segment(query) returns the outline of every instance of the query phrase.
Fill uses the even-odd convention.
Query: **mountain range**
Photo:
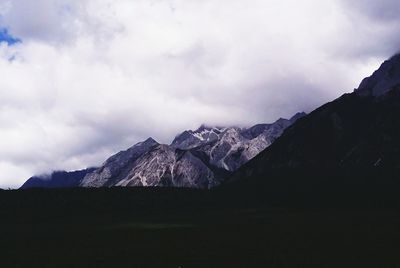
[[[298,113],[289,119],[280,119],[271,124],[259,124],[249,128],[231,127],[210,127],[203,125],[195,131],[187,130],[176,136],[170,145],[161,144],[150,138],[112,156],[103,163],[100,167],[71,172],[61,171],[55,172],[49,175],[35,176],[29,179],[22,185],[22,189],[31,188],[86,187],[140,186],[188,187],[193,188],[212,188],[222,183],[235,171],[273,143],[286,129],[300,118],[304,117],[306,113]]]
[[[302,170],[330,170],[353,169],[360,173],[371,168],[390,170],[396,173],[400,167],[400,105],[400,53],[386,61],[369,77],[365,78],[354,92],[345,94],[333,101],[323,105],[307,115],[300,113],[289,119],[280,119],[271,124],[260,124],[249,128],[229,127],[214,127],[202,126],[195,131],[187,130],[176,136],[170,145],[160,144],[151,138],[113,156],[108,159],[98,168],[70,173],[66,172],[57,172],[47,176],[32,177],[21,188],[40,187],[101,187],[124,186],[154,186],[212,188],[225,182],[246,181],[256,178],[266,180],[272,171],[293,169]]]

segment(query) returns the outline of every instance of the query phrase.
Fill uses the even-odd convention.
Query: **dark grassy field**
[[[304,184],[300,187],[290,180],[285,181],[279,178],[280,183],[256,183],[243,185],[239,184],[211,191],[180,189],[130,189],[126,188],[0,191],[0,206],[1,212],[0,229],[1,267],[400,267],[400,215],[397,183],[374,183],[368,180],[368,186],[350,187],[355,183],[338,184],[322,187],[315,183]]]

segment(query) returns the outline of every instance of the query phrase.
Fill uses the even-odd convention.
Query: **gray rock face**
[[[400,54],[397,54],[390,59],[384,62],[378,70],[374,72],[371,76],[364,79],[361,83],[358,89],[355,90],[355,93],[362,96],[380,96],[385,94],[396,87],[400,87]]]
[[[262,124],[249,128],[227,127],[229,128],[200,126],[196,131],[188,130],[178,135],[170,145],[161,145],[151,138],[111,157],[99,168],[85,177],[80,185],[84,187],[138,186],[190,187],[195,188],[209,188],[219,185],[231,172],[236,170],[270,145],[282,134],[285,129],[305,114],[299,113],[289,120],[281,119],[272,124]]]
[[[160,145],[141,157],[135,162],[135,165],[126,177],[118,182],[115,186],[157,186],[180,187],[186,187],[207,188],[213,183],[214,177],[214,173],[200,159],[196,157],[189,151],[178,151],[167,145]]]
[[[140,147],[143,153],[138,157],[133,157],[125,156],[128,151],[120,153],[112,157],[103,164],[103,166],[85,177],[81,186],[86,187],[135,186],[140,186],[144,187],[151,186],[178,187],[209,188],[217,184],[219,184],[223,177],[223,171],[218,171],[216,167],[209,166],[205,159],[196,155],[190,151],[177,149],[167,145],[158,144],[154,146],[146,146],[147,150],[143,150],[143,143],[133,146],[136,153]]]
[[[203,125],[195,131],[187,130],[175,137],[175,138],[171,144],[172,147],[181,149],[185,150],[190,149],[212,142],[216,141],[220,138],[223,128],[213,127],[207,127]]]
[[[86,176],[81,183],[80,186],[89,187],[114,186],[117,182],[125,177],[127,173],[138,158],[159,144],[154,140],[154,139],[150,138],[145,141],[137,144],[125,151],[120,152],[106,160],[106,162],[102,164],[102,166]]]
[[[209,156],[210,163],[220,168],[230,171],[234,171],[254,157],[274,142],[278,137],[282,135],[283,131],[297,120],[305,115],[305,113],[299,113],[290,119],[280,119],[274,123],[270,124],[260,124],[247,129],[247,128],[242,129],[240,128],[234,127],[222,129],[220,135],[219,139],[214,142],[198,147],[198,150],[201,150]]]

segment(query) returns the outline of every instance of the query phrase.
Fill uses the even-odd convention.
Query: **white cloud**
[[[363,13],[353,6],[344,5],[341,0],[331,1],[303,0],[202,1],[188,0],[153,1],[149,0],[92,0],[78,1],[56,0],[22,0],[0,1],[1,24],[24,42],[12,46],[0,45],[0,149],[0,187],[19,186],[29,175],[57,169],[76,169],[99,164],[109,155],[149,136],[168,143],[178,131],[188,128],[194,128],[203,123],[223,125],[230,124],[247,125],[259,122],[268,122],[282,116],[288,116],[300,110],[309,110],[354,88],[360,80],[378,66],[379,62],[394,52],[394,46],[386,46],[385,39],[394,44],[398,32],[392,21],[380,21],[378,27],[374,16],[367,12]]]

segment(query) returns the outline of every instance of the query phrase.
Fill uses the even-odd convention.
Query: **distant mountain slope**
[[[83,170],[69,172],[63,171],[56,171],[49,175],[41,176],[36,176],[32,177],[25,182],[19,189],[38,188],[61,188],[78,187],[85,176],[89,173],[93,172],[96,168],[90,168]]]
[[[152,139],[136,145],[108,159],[100,168],[85,176],[80,185],[84,187],[136,186],[162,186],[177,187],[210,188],[217,186],[223,181],[234,171],[267,147],[278,137],[282,134],[283,130],[305,114],[299,113],[289,120],[281,119],[272,124],[262,124],[248,129],[235,127],[208,127],[203,125],[195,131],[187,130],[176,136],[171,145],[165,145],[159,144]]]
[[[309,169],[322,168],[368,168],[376,166],[384,168],[400,168],[400,122],[399,118],[400,112],[400,55],[397,55],[384,63],[371,77],[364,79],[359,88],[354,93],[346,94],[334,101],[324,105],[298,121],[286,130],[284,134],[272,145],[244,166],[234,175],[234,179],[241,179],[253,177],[267,177],[271,169],[282,168],[305,168]]]
[[[139,158],[144,154],[159,145],[154,139],[150,138],[145,141],[139,143],[124,151],[120,152],[106,160],[106,161],[102,166],[86,176],[82,181],[80,185],[88,187],[111,186],[115,185],[118,181],[124,178],[129,172],[131,167],[135,162]]]
[[[112,156],[103,163],[99,168],[73,172],[56,172],[49,176],[32,177],[20,188],[45,187],[101,187],[124,186],[158,186],[204,188],[211,188],[218,185],[230,176],[232,172],[236,170],[274,142],[283,132],[286,128],[305,115],[304,113],[298,113],[290,119],[280,119],[271,124],[260,124],[250,128],[228,127],[208,127],[203,125],[195,131],[187,130],[176,136],[171,145],[161,144],[150,138]]]
[[[248,128],[229,127],[227,128],[208,128],[204,126],[195,131],[186,131],[176,137],[171,146],[184,150],[192,150],[203,152],[207,157],[209,163],[217,167],[230,171],[234,171],[270,145],[282,134],[284,130],[298,119],[306,115],[303,113],[298,113],[290,119],[280,119],[271,124],[261,124]]]

